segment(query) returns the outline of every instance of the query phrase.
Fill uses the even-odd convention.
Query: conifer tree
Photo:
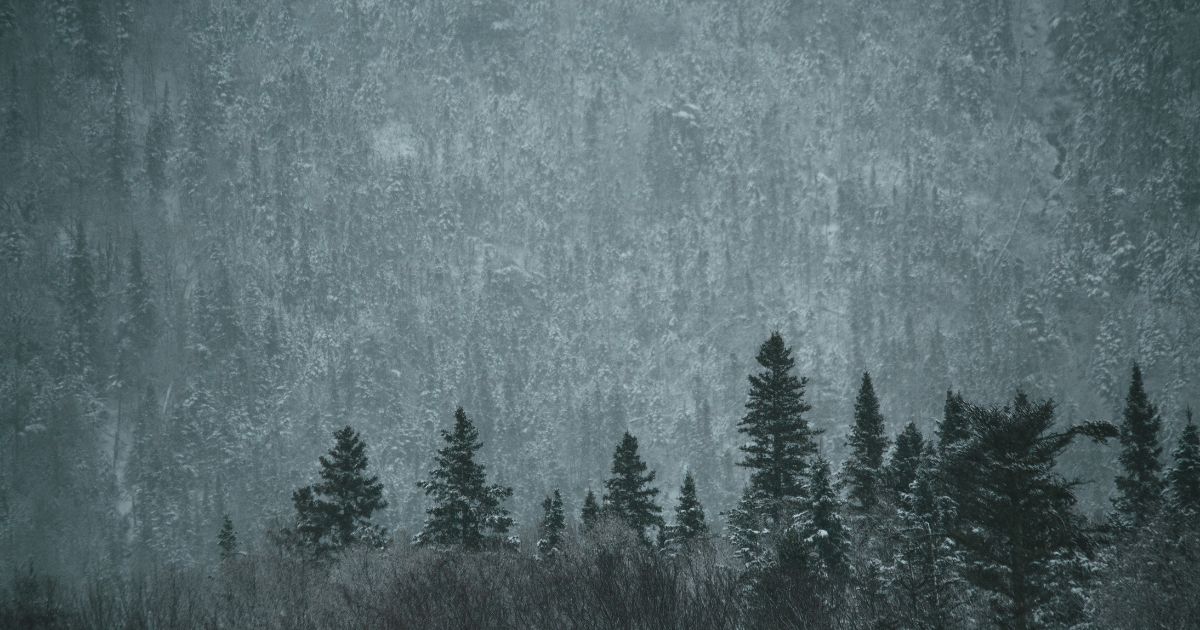
[[[420,545],[457,546],[467,550],[479,550],[508,532],[513,520],[501,503],[512,495],[512,488],[486,484],[485,466],[475,462],[475,454],[483,445],[478,440],[478,432],[460,406],[455,413],[455,423],[452,431],[442,431],[442,438],[447,444],[439,450],[435,460],[436,468],[430,472],[429,479],[418,484],[434,501],[434,505],[426,511],[428,515],[422,530],[414,539],[414,543]]]
[[[544,556],[560,550],[561,546],[563,533],[566,527],[562,500],[559,490],[555,489],[551,496],[547,496],[543,502],[543,517],[539,529],[540,537],[537,543],[538,552]]]
[[[768,520],[779,521],[804,495],[804,483],[809,460],[817,452],[814,437],[819,433],[810,427],[802,415],[812,408],[803,400],[807,379],[795,377],[791,372],[795,362],[777,331],[761,346],[756,359],[765,370],[749,377],[751,386],[746,414],[738,425],[738,431],[749,436],[750,442],[741,446],[745,459],[739,464],[751,470],[749,495],[759,502],[752,510]]]
[[[153,299],[153,291],[144,269],[140,240],[135,232],[128,259],[128,278],[123,292],[125,312],[117,324],[117,351],[118,375],[122,381],[128,382],[138,370],[147,353],[152,349],[159,333],[159,319],[157,309]]]
[[[763,522],[763,518],[758,510],[763,502],[762,497],[755,497],[753,487],[746,486],[736,506],[725,514],[727,523],[727,537],[737,556],[752,570],[762,568],[769,560],[771,555],[766,540],[770,530]]]
[[[949,628],[962,626],[961,611],[967,597],[967,586],[960,576],[966,567],[964,553],[951,537],[950,529],[955,522],[953,502],[941,491],[936,454],[931,445],[918,459],[919,465],[912,482],[906,489],[899,513],[898,545],[885,571],[886,591],[891,603],[889,615],[898,627],[913,628]]]
[[[1189,516],[1200,515],[1200,433],[1193,422],[1191,408],[1186,410],[1187,421],[1176,448],[1173,453],[1174,463],[1168,475],[1169,490],[1172,512],[1180,515]]]
[[[925,445],[921,434],[915,423],[909,422],[896,439],[894,448],[885,471],[885,477],[888,488],[893,498],[898,499],[905,493],[909,491],[909,487],[916,477],[922,462],[922,454]]]
[[[1118,458],[1124,472],[1116,478],[1118,494],[1114,501],[1120,519],[1126,526],[1141,527],[1156,513],[1165,485],[1162,478],[1161,448],[1160,439],[1161,421],[1145,390],[1140,367],[1135,363],[1132,369],[1130,386],[1127,394],[1120,431],[1120,442],[1123,448]]]
[[[943,453],[954,444],[969,437],[967,422],[964,416],[966,405],[961,394],[947,390],[943,418],[938,424],[936,431],[938,438],[938,447],[939,453]]]
[[[173,122],[171,116],[169,86],[164,90],[163,103],[159,110],[151,115],[144,142],[144,169],[152,200],[157,202],[166,188],[166,176],[171,140]]]
[[[74,375],[83,375],[90,372],[95,366],[98,352],[99,300],[96,289],[91,254],[88,247],[86,233],[82,220],[77,220],[72,235],[71,249],[67,261],[67,278],[63,303],[65,319],[64,332],[65,338],[62,345],[60,361],[65,372]]]
[[[1020,393],[1011,408],[984,408],[966,405],[963,412],[970,438],[944,455],[951,460],[941,462],[942,475],[958,478],[958,483],[973,490],[953,497],[957,510],[952,536],[966,554],[966,577],[973,585],[991,594],[995,622],[1002,627],[1024,629],[1033,627],[1038,616],[1051,613],[1048,608],[1062,586],[1051,586],[1066,576],[1056,572],[1061,560],[1086,550],[1089,543],[1081,518],[1075,511],[1074,481],[1063,479],[1055,470],[1056,459],[1076,437],[1085,436],[1101,442],[1118,434],[1116,427],[1106,422],[1093,422],[1050,433],[1054,420],[1053,402],[1031,403]]]
[[[661,508],[653,499],[660,491],[651,485],[657,474],[653,471],[646,472],[647,467],[638,454],[638,443],[635,437],[626,432],[614,452],[611,470],[611,476],[605,483],[606,491],[603,499],[605,512],[622,521],[634,530],[643,541],[649,541],[646,537],[646,529],[653,526],[662,527]]]
[[[674,522],[665,536],[667,544],[685,547],[707,536],[708,532],[704,510],[697,495],[694,477],[689,470],[685,475],[674,514]]]
[[[226,561],[232,558],[237,554],[238,546],[238,542],[232,521],[228,515],[224,515],[221,528],[218,534],[218,545],[220,552],[220,560]]]
[[[795,517],[792,527],[796,529],[809,550],[811,575],[822,580],[835,582],[847,576],[848,566],[849,536],[840,519],[840,502],[833,486],[829,463],[822,457],[818,456],[812,467],[812,473],[807,487],[806,509]]]
[[[368,459],[365,453],[366,445],[352,428],[348,426],[334,432],[335,444],[326,456],[319,457],[321,482],[296,490],[292,496],[297,515],[297,531],[303,544],[318,554],[359,543],[382,544],[385,538],[382,527],[373,524],[370,519],[375,512],[386,508],[388,504],[382,497],[383,488],[377,476],[367,476]]]
[[[591,530],[598,522],[601,516],[602,512],[601,508],[592,490],[588,489],[587,493],[584,500],[580,516],[584,530]]]
[[[850,453],[845,465],[845,482],[848,489],[849,506],[853,509],[862,513],[871,509],[878,503],[878,495],[881,485],[883,459],[888,443],[884,430],[884,421],[869,373],[864,372],[854,409],[854,421],[847,444]]]

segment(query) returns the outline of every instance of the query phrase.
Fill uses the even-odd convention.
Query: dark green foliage
[[[218,546],[221,560],[226,561],[234,557],[238,551],[238,542],[232,521],[228,515],[225,515],[218,536]]]
[[[883,418],[869,373],[864,372],[854,408],[854,420],[847,443],[850,453],[845,465],[845,483],[848,489],[850,507],[860,512],[868,511],[877,505],[883,474],[883,458],[888,445]]]
[[[1065,577],[1060,573],[1071,558],[1090,549],[1081,518],[1074,510],[1076,500],[1073,490],[1077,482],[1062,478],[1055,470],[1056,459],[1078,435],[1100,440],[1116,436],[1116,428],[1106,423],[1092,423],[1051,434],[1055,410],[1052,402],[1032,403],[1019,393],[1012,408],[989,408],[965,405],[963,414],[970,437],[943,455],[942,474],[973,490],[953,497],[958,509],[950,536],[966,551],[966,578],[991,595],[995,622],[1003,627],[1032,628],[1039,616],[1048,615],[1062,588],[1054,585]]]
[[[513,522],[502,502],[513,494],[511,488],[498,485],[487,485],[484,465],[475,462],[475,455],[482,445],[478,440],[478,432],[460,406],[455,413],[455,422],[452,431],[442,431],[442,437],[446,445],[439,450],[435,460],[436,468],[431,471],[428,479],[417,484],[434,500],[434,505],[426,511],[427,517],[421,532],[414,539],[414,544],[421,545],[454,546],[473,551],[497,544],[499,537],[507,533]]]
[[[751,470],[750,483],[752,495],[762,501],[753,511],[774,520],[783,518],[791,506],[804,496],[805,477],[810,458],[817,453],[814,438],[818,433],[811,428],[802,415],[812,408],[804,401],[806,379],[796,377],[791,373],[795,363],[780,334],[775,332],[760,347],[756,360],[765,370],[749,377],[751,386],[746,414],[738,424],[738,431],[749,436],[750,442],[740,447],[746,458],[739,464]]]
[[[298,489],[292,494],[297,516],[296,530],[302,545],[317,553],[340,549],[357,543],[382,544],[386,538],[382,528],[372,523],[371,518],[375,512],[386,508],[388,504],[382,497],[383,488],[377,476],[366,476],[368,459],[365,453],[366,445],[352,428],[347,426],[335,432],[335,444],[328,454],[319,458],[321,482]]]
[[[1171,502],[1171,511],[1176,514],[1193,516],[1200,514],[1200,433],[1193,421],[1191,409],[1186,410],[1187,421],[1173,454],[1174,463],[1167,476]]]
[[[690,471],[685,476],[680,492],[680,496],[674,512],[674,523],[668,528],[665,536],[666,544],[685,547],[707,536],[708,530],[705,518],[705,513],[697,495],[694,477]]]
[[[605,483],[606,491],[603,498],[604,513],[620,520],[637,532],[639,536],[645,543],[647,527],[663,527],[662,510],[654,499],[660,491],[651,485],[657,474],[653,471],[647,472],[647,467],[638,454],[638,441],[631,434],[625,433],[614,452],[611,469],[611,476]]]
[[[922,435],[914,423],[909,422],[896,438],[895,445],[885,471],[885,480],[892,497],[898,499],[908,492],[910,485],[916,477],[922,462],[922,453],[925,447]]]
[[[602,514],[602,510],[592,490],[588,488],[583,504],[580,516],[582,525],[585,530],[590,530],[597,524]]]
[[[555,489],[552,495],[545,498],[543,502],[543,517],[539,527],[540,538],[537,543],[538,552],[544,556],[560,550],[563,536],[566,526],[562,499],[559,491]]]
[[[1157,511],[1165,485],[1162,477],[1161,446],[1160,441],[1161,421],[1145,390],[1140,367],[1135,363],[1133,367],[1120,428],[1120,441],[1122,448],[1119,458],[1122,469],[1116,480],[1119,495],[1113,500],[1123,524],[1135,527],[1143,526]]]
[[[807,490],[806,509],[795,517],[792,527],[797,530],[809,551],[810,559],[810,576],[820,581],[836,584],[845,579],[848,573],[847,557],[850,543],[847,530],[842,524],[840,515],[841,505],[833,485],[828,461],[818,456],[813,464],[811,477]]]

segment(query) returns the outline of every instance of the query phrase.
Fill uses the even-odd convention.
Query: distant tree
[[[750,442],[739,447],[746,456],[740,465],[750,469],[750,496],[760,503],[751,510],[772,522],[782,519],[804,495],[804,482],[810,458],[817,453],[814,438],[818,433],[810,427],[802,415],[812,408],[804,400],[806,379],[793,376],[794,361],[780,334],[775,332],[760,347],[756,360],[765,370],[749,377],[751,387],[746,405],[747,413],[738,424],[738,431],[750,437]]]
[[[434,505],[426,511],[427,517],[421,532],[414,539],[414,543],[420,545],[456,546],[468,550],[479,550],[508,532],[513,522],[502,502],[512,495],[512,488],[486,484],[485,466],[475,462],[475,454],[483,446],[478,440],[478,432],[460,406],[455,413],[455,422],[452,431],[441,431],[446,445],[439,450],[435,460],[436,468],[430,472],[429,479],[417,484],[426,494],[434,499]]]
[[[690,470],[685,476],[680,492],[680,496],[674,512],[674,523],[667,529],[665,537],[667,544],[685,547],[708,535],[708,530],[703,507],[698,498],[694,478]]]
[[[1200,433],[1193,422],[1192,413],[1190,407],[1186,412],[1187,421],[1173,454],[1174,464],[1167,476],[1172,512],[1180,515],[1193,516],[1200,515]]]
[[[62,304],[64,315],[63,338],[60,350],[60,363],[67,374],[82,375],[92,372],[98,359],[99,317],[99,297],[97,291],[91,254],[87,242],[86,232],[82,220],[77,220],[72,235],[71,247],[67,261],[67,274],[65,290],[62,296]]]
[[[1118,494],[1114,501],[1120,519],[1125,525],[1139,527],[1145,524],[1157,511],[1165,485],[1162,476],[1160,433],[1161,421],[1154,405],[1150,402],[1144,387],[1141,370],[1135,362],[1133,367],[1120,430],[1120,442],[1123,448],[1118,458],[1123,471],[1116,479]]]
[[[885,471],[885,478],[887,486],[893,497],[898,499],[908,492],[910,485],[916,477],[922,462],[922,454],[925,445],[921,433],[914,423],[910,421],[896,438],[895,445]]]
[[[1078,435],[1101,441],[1118,435],[1117,427],[1105,422],[1088,423],[1050,434],[1054,419],[1053,402],[1032,404],[1020,393],[1011,408],[983,408],[967,404],[962,411],[970,437],[956,448],[947,450],[940,473],[974,490],[953,497],[958,511],[951,535],[967,554],[965,576],[973,585],[991,594],[995,623],[1002,627],[1022,629],[1034,627],[1039,616],[1060,614],[1050,606],[1066,586],[1078,592],[1082,585],[1070,581],[1074,576],[1064,574],[1073,557],[1088,550],[1088,541],[1081,517],[1074,510],[1076,500],[1073,489],[1077,482],[1064,479],[1054,470],[1057,458]]]
[[[854,420],[847,443],[850,453],[845,465],[845,483],[848,489],[850,507],[859,512],[865,512],[875,507],[882,484],[883,460],[889,441],[884,433],[885,429],[884,421],[869,373],[864,372],[854,409]]]
[[[236,555],[238,548],[238,542],[232,521],[228,515],[225,515],[218,536],[218,545],[220,552],[220,560],[226,561],[232,558]]]
[[[360,543],[381,545],[385,539],[383,528],[370,522],[372,515],[388,505],[382,497],[383,488],[377,476],[367,476],[368,459],[365,453],[366,445],[352,428],[348,426],[334,432],[335,444],[328,454],[319,458],[321,482],[298,489],[293,494],[293,501],[297,514],[297,531],[302,545],[319,554]]]
[[[605,483],[606,491],[603,499],[605,513],[620,520],[636,531],[643,541],[647,541],[646,532],[647,527],[662,527],[661,508],[653,499],[660,491],[651,485],[657,474],[653,471],[646,472],[647,467],[638,454],[638,443],[636,438],[626,432],[614,452],[611,469],[611,476]]]
[[[592,490],[590,488],[586,494],[580,516],[583,527],[586,531],[592,529],[598,522],[602,514],[602,510]]]
[[[551,496],[547,496],[543,502],[543,517],[539,527],[539,533],[540,537],[537,543],[538,552],[544,556],[561,549],[562,537],[566,527],[562,499],[560,493],[556,488]]]
[[[125,313],[120,318],[117,325],[117,349],[118,377],[126,383],[144,367],[140,364],[154,345],[159,333],[159,316],[153,297],[153,290],[144,268],[140,239],[135,232],[128,257],[127,281],[123,291]]]
[[[164,91],[162,104],[157,111],[151,114],[145,136],[143,156],[145,174],[153,202],[157,202],[166,188],[168,163],[173,131],[173,123],[170,104],[170,91],[168,86]]]

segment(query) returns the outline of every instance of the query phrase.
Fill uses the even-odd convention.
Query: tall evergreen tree
[[[1088,540],[1081,518],[1074,510],[1076,499],[1072,489],[1078,482],[1063,479],[1055,470],[1056,458],[1080,435],[1101,441],[1118,436],[1116,426],[1102,422],[1088,423],[1050,434],[1054,419],[1053,402],[1032,403],[1019,394],[1012,408],[984,408],[966,405],[963,413],[970,437],[958,448],[948,450],[941,467],[943,476],[956,479],[974,491],[953,497],[958,511],[951,535],[967,554],[966,576],[974,585],[990,593],[997,625],[1022,630],[1034,627],[1039,616],[1057,614],[1049,608],[1061,586],[1052,586],[1063,579],[1064,560],[1088,550]]]
[[[748,411],[738,425],[738,431],[749,436],[750,442],[739,447],[746,456],[740,465],[750,469],[751,495],[761,502],[753,510],[762,517],[776,521],[784,517],[804,494],[804,482],[810,458],[816,454],[815,432],[802,415],[812,408],[803,400],[807,379],[792,375],[794,360],[779,333],[775,332],[761,345],[756,360],[765,370],[749,377],[751,386],[746,407]]]
[[[1121,521],[1127,525],[1137,527],[1144,525],[1157,511],[1165,485],[1162,476],[1160,433],[1161,421],[1145,390],[1140,367],[1135,363],[1133,367],[1120,428],[1120,442],[1123,448],[1118,458],[1124,472],[1116,478],[1118,496],[1114,500]]]
[[[218,546],[220,553],[220,560],[226,561],[232,558],[237,554],[238,546],[238,542],[232,521],[228,515],[225,515],[218,536]]]
[[[1172,513],[1191,516],[1200,515],[1200,433],[1193,422],[1192,412],[1190,408],[1186,410],[1187,421],[1176,448],[1173,453],[1174,463],[1168,475],[1169,491]]]
[[[869,373],[864,372],[854,408],[854,420],[847,443],[850,453],[845,465],[845,483],[848,488],[849,504],[852,509],[863,513],[871,509],[878,503],[878,494],[882,484],[883,458],[888,445],[883,418]]]
[[[334,432],[335,444],[326,456],[319,457],[321,482],[299,489],[292,496],[297,515],[297,530],[303,544],[318,553],[339,549],[356,543],[381,544],[385,539],[383,528],[372,523],[371,518],[375,512],[386,508],[388,504],[382,497],[383,489],[377,476],[367,476],[368,459],[365,453],[366,445],[352,428],[348,426]]]
[[[658,488],[650,486],[657,474],[653,471],[647,472],[647,467],[638,454],[638,443],[635,437],[626,432],[614,452],[611,469],[611,476],[605,483],[606,491],[603,498],[605,513],[621,520],[634,530],[643,541],[647,541],[646,532],[647,527],[662,527],[661,508],[653,498],[659,494]]]
[[[942,421],[938,423],[936,430],[938,438],[938,445],[939,453],[943,453],[952,445],[969,437],[967,422],[964,416],[966,405],[961,394],[947,390]]]
[[[543,555],[548,555],[553,552],[561,550],[562,539],[566,526],[562,500],[559,490],[555,489],[552,495],[545,498],[543,502],[543,517],[539,527],[540,538],[537,543],[538,552]]]
[[[591,530],[598,522],[601,516],[601,508],[592,490],[588,488],[583,504],[580,517],[584,530]]]
[[[849,565],[848,554],[850,543],[847,530],[843,525],[839,514],[841,507],[837,493],[833,487],[829,462],[819,455],[812,466],[812,473],[807,487],[806,509],[795,517],[793,527],[797,529],[811,557],[810,575],[821,580],[836,582],[846,577]]]
[[[894,448],[885,471],[885,477],[888,488],[893,498],[898,499],[908,492],[910,485],[916,477],[922,462],[922,454],[925,446],[922,435],[914,422],[909,422],[896,439]]]
[[[159,318],[157,309],[153,299],[153,291],[144,269],[140,240],[136,232],[133,237],[128,259],[128,278],[123,292],[125,312],[118,321],[117,330],[117,349],[118,377],[125,382],[129,382],[138,371],[142,369],[141,363],[154,345],[159,333]]]
[[[513,522],[502,502],[512,495],[512,488],[486,484],[485,466],[475,462],[475,454],[483,446],[478,440],[478,432],[460,406],[455,413],[455,422],[452,431],[441,431],[446,445],[439,450],[435,460],[436,468],[430,472],[429,479],[417,484],[426,494],[434,499],[434,505],[426,511],[428,515],[422,530],[414,539],[414,543],[420,545],[458,546],[468,550],[478,550],[508,532]]]
[[[708,531],[704,510],[697,495],[694,477],[689,470],[685,476],[680,492],[680,496],[674,512],[674,523],[668,529],[666,536],[668,544],[686,547],[708,535]]]

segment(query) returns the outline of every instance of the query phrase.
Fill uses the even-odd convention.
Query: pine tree
[[[452,431],[442,431],[442,437],[446,444],[435,457],[436,468],[430,472],[429,479],[418,484],[425,494],[434,499],[434,506],[427,510],[427,518],[422,530],[414,539],[414,543],[420,545],[458,546],[468,550],[479,550],[507,532],[513,522],[506,509],[502,508],[502,501],[512,495],[512,489],[498,485],[487,485],[484,465],[474,462],[475,454],[483,446],[478,440],[478,432],[460,406],[455,413],[455,423]]]
[[[845,475],[851,509],[865,513],[877,504],[882,475],[883,457],[888,445],[878,399],[875,394],[869,373],[864,371],[854,410],[854,421],[847,444],[851,452],[845,466]]]
[[[885,477],[888,488],[893,498],[899,499],[909,491],[909,487],[916,477],[919,468],[922,462],[922,453],[925,446],[922,435],[914,423],[910,421],[896,438],[895,445],[885,472]]]
[[[798,532],[809,552],[812,561],[810,565],[811,575],[822,580],[835,582],[847,576],[848,566],[849,537],[840,519],[840,502],[833,486],[829,464],[823,457],[818,456],[812,467],[812,473],[808,485],[805,511],[795,516],[793,526]]]
[[[950,527],[955,523],[953,502],[940,491],[939,472],[935,454],[931,447],[918,459],[919,465],[911,485],[904,492],[905,499],[899,512],[898,545],[884,572],[889,603],[889,615],[897,627],[938,629],[964,626],[960,612],[966,601],[967,587],[960,576],[965,569],[964,553],[951,537]]]
[[[657,474],[653,471],[647,472],[647,467],[638,454],[638,441],[627,431],[614,452],[611,469],[611,476],[605,483],[606,491],[603,498],[605,513],[622,521],[635,531],[644,542],[648,541],[645,530],[649,527],[663,525],[660,506],[655,503],[654,497],[659,493],[658,489],[650,486]]]
[[[128,277],[124,290],[125,313],[117,323],[117,351],[118,375],[122,381],[129,382],[141,368],[141,363],[154,345],[159,333],[159,319],[157,309],[152,296],[153,290],[145,273],[139,237],[135,232],[129,254],[128,265]]]
[[[1114,501],[1120,519],[1126,526],[1141,527],[1156,513],[1165,486],[1162,477],[1160,434],[1161,422],[1154,405],[1150,402],[1144,387],[1140,368],[1134,363],[1120,430],[1120,441],[1123,448],[1118,458],[1124,472],[1115,479],[1119,495]]]
[[[237,554],[238,546],[238,542],[232,521],[228,515],[224,515],[223,522],[221,528],[218,534],[218,545],[220,552],[220,558],[223,562],[229,560]]]
[[[665,537],[668,545],[686,547],[706,537],[708,533],[704,510],[697,495],[694,477],[690,471],[685,476],[680,492],[680,496],[676,506],[673,525],[669,527]]]
[[[602,515],[602,511],[592,490],[588,488],[583,504],[580,517],[584,530],[590,530],[595,527]]]
[[[544,556],[561,550],[562,537],[566,527],[562,500],[559,490],[555,489],[552,496],[547,496],[543,502],[543,517],[539,529],[540,537],[537,543],[538,552]]]
[[[763,499],[754,495],[754,490],[748,486],[744,490],[736,506],[725,514],[727,523],[727,537],[737,556],[752,570],[763,568],[770,560],[771,554],[766,543],[770,530],[763,522],[764,518],[759,512],[759,508],[763,503]]]
[[[1191,408],[1186,410],[1187,422],[1179,439],[1178,445],[1173,453],[1174,464],[1168,475],[1169,490],[1172,512],[1189,517],[1200,515],[1200,433],[1193,422]]]
[[[969,437],[966,420],[964,416],[965,408],[965,403],[960,393],[956,393],[948,390],[946,394],[943,419],[938,425],[936,431],[938,438],[938,445],[939,453],[943,453],[954,444]]]
[[[328,454],[319,458],[321,482],[297,490],[292,496],[297,514],[297,531],[303,544],[318,554],[359,543],[382,544],[385,538],[384,530],[371,522],[372,515],[388,505],[382,497],[383,488],[377,476],[366,476],[368,459],[365,453],[366,445],[352,428],[348,426],[334,432],[335,444]]]
[[[1054,405],[1050,401],[1034,404],[1019,394],[1012,408],[986,408],[964,405],[963,415],[970,438],[944,456],[950,458],[941,464],[943,478],[953,478],[973,491],[953,497],[957,511],[951,536],[966,552],[966,577],[973,585],[991,594],[995,622],[1002,627],[1021,629],[1032,628],[1040,615],[1057,614],[1049,609],[1062,585],[1050,587],[1068,576],[1056,571],[1063,559],[1086,550],[1089,543],[1081,518],[1074,510],[1076,499],[1072,489],[1078,482],[1063,479],[1055,470],[1056,458],[1080,435],[1101,441],[1118,435],[1117,427],[1105,422],[1085,423],[1057,433],[1049,433],[1054,421]]]
[[[807,379],[793,376],[794,358],[777,331],[761,346],[756,359],[765,370],[749,377],[751,387],[746,405],[747,413],[738,425],[738,431],[748,435],[752,441],[739,447],[746,456],[740,465],[751,469],[750,484],[753,491],[749,494],[761,503],[752,509],[771,521],[784,518],[790,506],[804,496],[804,482],[809,460],[817,452],[814,437],[819,433],[811,428],[802,415],[812,408],[803,400]]]
[[[61,350],[60,362],[66,374],[83,375],[91,372],[95,366],[98,352],[99,310],[99,299],[96,289],[91,254],[88,247],[85,228],[81,220],[77,220],[72,237],[72,244],[67,263],[67,281],[62,301],[64,313],[64,338]]]

